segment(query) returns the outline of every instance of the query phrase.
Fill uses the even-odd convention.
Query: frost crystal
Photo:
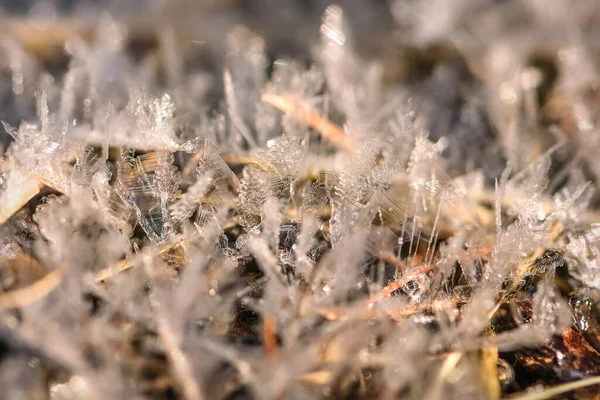
[[[600,9],[595,2],[558,0],[550,7],[542,1],[420,0],[377,2],[278,1],[226,2],[79,2],[53,1],[0,4],[4,20],[0,50],[0,206],[0,386],[3,398],[329,399],[407,399],[591,398],[600,373],[600,328],[596,306],[600,299],[600,203],[595,189],[600,178],[598,111],[597,25]]]

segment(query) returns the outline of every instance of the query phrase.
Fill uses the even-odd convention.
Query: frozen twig
[[[584,388],[598,384],[600,384],[600,377],[595,376],[555,386],[548,388],[538,390],[536,389],[528,389],[525,394],[521,392],[507,398],[513,400],[543,400],[555,398],[560,395],[566,393],[579,389]]]
[[[157,315],[157,328],[159,336],[165,348],[168,358],[175,373],[173,378],[179,383],[183,397],[187,400],[200,400],[205,399],[203,395],[198,382],[193,376],[192,368],[186,356],[181,350],[174,334],[167,321],[162,316]]]
[[[9,194],[11,195],[5,194],[0,197],[4,201],[0,209],[0,224],[4,223],[15,213],[20,209],[39,192],[44,185],[37,180],[32,178],[24,178],[22,182],[18,185],[16,189]]]
[[[338,148],[351,152],[355,150],[356,145],[353,139],[345,134],[342,128],[328,120],[323,118],[314,110],[306,106],[289,96],[282,96],[270,94],[263,94],[262,100],[283,112],[287,113],[300,122],[309,126]]]
[[[5,292],[0,292],[0,310],[24,307],[34,303],[42,299],[58,286],[62,280],[64,275],[64,269],[55,269],[47,274],[46,276],[25,287]]]

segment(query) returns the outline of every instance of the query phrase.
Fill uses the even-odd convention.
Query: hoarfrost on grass
[[[3,121],[7,146],[3,139],[0,167],[0,344],[8,343],[9,355],[0,354],[1,380],[10,396],[21,397],[42,393],[58,398],[150,397],[165,392],[187,399],[226,398],[498,398],[527,384],[522,377],[510,377],[507,354],[525,370],[529,354],[554,354],[553,379],[600,374],[576,357],[597,357],[594,308],[600,286],[598,206],[595,184],[598,178],[594,50],[582,17],[596,6],[559,2],[563,12],[550,11],[539,2],[504,3],[464,0],[452,7],[443,2],[418,0],[381,5],[395,33],[384,39],[372,40],[370,32],[354,31],[357,14],[367,17],[375,8],[353,4],[323,6],[321,18],[314,18],[314,41],[300,49],[272,39],[272,25],[260,32],[237,24],[216,45],[193,37],[170,20],[146,27],[157,36],[145,43],[145,30],[104,16],[90,32],[79,31],[64,43],[64,71],[52,71],[40,46],[10,37],[3,41],[7,84],[0,87],[16,117]],[[544,36],[552,22],[562,24],[570,34]],[[563,347],[574,346],[574,334],[587,342],[565,356]],[[233,15],[193,26],[217,27]],[[284,13],[292,1],[269,6]]]

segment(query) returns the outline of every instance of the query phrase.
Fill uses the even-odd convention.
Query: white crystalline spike
[[[285,286],[281,276],[277,258],[274,255],[270,250],[268,245],[264,239],[256,237],[252,237],[248,242],[249,249],[257,260],[257,261],[266,277],[269,279],[270,285],[276,287],[283,292]]]
[[[229,61],[235,73],[251,78],[254,82],[253,83],[259,85],[264,79],[264,72],[268,65],[268,59],[266,53],[266,45],[264,40],[251,31],[243,27],[237,26],[228,36],[228,46],[231,52]]]
[[[348,39],[345,30],[345,23],[342,9],[336,5],[330,5],[325,11],[322,18],[322,23],[320,31],[322,40],[325,46],[325,50],[330,57],[338,57],[338,53],[343,52],[342,49]]]
[[[101,169],[94,173],[91,179],[90,185],[96,196],[97,200],[99,204],[102,208],[108,209],[109,201],[110,197],[112,193],[112,189],[109,184],[111,174],[109,168]]]
[[[16,128],[15,128],[11,126],[7,123],[3,121],[2,122],[2,126],[3,126],[5,131],[14,139],[17,139],[17,136],[19,133]]]
[[[61,97],[59,113],[59,120],[66,121],[70,119],[73,113],[77,96],[76,90],[77,88],[77,83],[80,73],[79,69],[72,62],[72,64],[64,79],[63,89],[61,93]]]
[[[251,147],[258,147],[258,145],[254,139],[250,130],[239,114],[236,98],[236,94],[230,72],[226,70],[223,77],[225,90],[225,94],[229,115],[233,125],[242,137],[242,138],[246,140]]]
[[[242,145],[246,144],[252,148],[257,147],[258,144],[263,143],[269,138],[280,133],[280,128],[272,128],[277,130],[272,133],[259,129],[261,117],[257,111],[261,106],[259,102],[266,75],[265,71],[269,63],[265,47],[265,41],[253,32],[241,26],[235,26],[227,36],[227,41],[229,52],[225,62],[225,70],[224,81],[225,97],[230,125],[229,130],[237,142]]]
[[[49,113],[47,97],[46,93],[42,92],[38,98],[38,112],[40,116],[41,124],[41,128],[42,134],[48,135],[50,131]]]
[[[412,258],[411,265],[415,266],[417,261],[418,247],[421,240],[422,231],[423,233],[422,227],[419,227],[419,230],[416,241],[415,242],[415,249]]]
[[[496,233],[497,237],[500,237],[502,233],[502,210],[501,206],[502,198],[502,194],[499,187],[498,181],[496,178],[495,183],[495,215]]]
[[[173,368],[176,372],[175,377],[181,387],[184,398],[188,400],[203,400],[204,398],[198,382],[194,377],[191,363],[180,348],[180,341],[173,331],[167,319],[161,315],[156,316],[158,334],[165,348],[167,356]]]
[[[102,157],[105,161],[108,160],[110,148],[111,140],[111,135],[113,126],[112,124],[115,117],[115,113],[114,105],[110,99],[107,105],[105,124],[105,130],[106,140],[102,148]]]
[[[123,26],[119,25],[110,15],[104,14],[101,19],[97,29],[98,40],[101,45],[113,52],[117,52],[121,50],[124,44],[124,40],[126,35],[126,31]]]
[[[388,263],[392,264],[394,256],[394,252],[393,251],[396,245],[397,237],[390,229],[382,227],[374,227],[367,237],[365,245],[365,250],[374,257],[380,258]],[[393,265],[399,268],[401,264],[395,264]]]
[[[533,323],[540,327],[548,330],[548,336],[555,333],[559,333],[571,326],[572,321],[568,306],[564,300],[556,294],[553,287],[554,281],[549,279],[554,277],[554,272],[551,270],[538,286],[538,289],[534,295],[532,303],[533,311]]]
[[[463,259],[464,249],[466,238],[466,231],[462,231],[453,237],[445,244],[439,246],[441,247],[440,252],[441,254],[440,261],[437,265],[436,270],[436,277],[439,278],[441,277],[448,278],[455,263]]]
[[[94,153],[94,149],[92,147],[88,147],[80,146],[75,155],[75,168],[80,171],[84,175],[88,175],[92,167],[93,169],[93,164],[97,161],[97,157]]]
[[[555,151],[557,147],[549,150],[543,155],[506,181],[505,185],[504,194],[512,199],[511,208],[507,207],[506,211],[513,215],[515,215],[522,209],[535,197],[539,198],[548,185],[548,179],[547,175],[551,165],[550,155]]]
[[[184,76],[184,70],[183,59],[179,53],[178,46],[174,29],[169,26],[160,31],[159,39],[161,54],[163,60],[166,67],[166,74],[171,86],[182,80]]]
[[[40,244],[41,256],[45,257],[48,262],[54,263],[75,273],[91,272],[108,266],[117,261],[126,252],[129,245],[126,237],[109,224],[101,211],[87,194],[75,187],[72,196],[54,197],[50,198],[42,205],[37,208],[34,218],[40,229],[40,233],[48,240],[46,244]]]
[[[180,198],[169,207],[170,214],[175,221],[181,221],[191,216],[200,202],[202,198],[213,183],[213,179],[209,172],[207,175],[202,176],[191,186],[188,189]]]
[[[419,211],[420,203],[418,197],[419,196],[415,196],[415,210],[413,218],[413,222],[411,231],[410,235],[409,252],[408,251],[409,257],[412,253],[413,245],[416,231],[419,219]],[[418,246],[418,241],[416,242],[415,251],[415,257],[416,255],[416,250]]]
[[[440,201],[437,209],[435,217],[434,222],[428,243],[425,259],[427,264],[430,264],[432,261],[434,253],[432,250],[432,244],[435,248],[435,242],[437,239],[438,232],[436,230],[440,216],[442,205],[442,201]],[[428,258],[431,251],[431,259]]]
[[[362,211],[378,212],[377,202],[380,198],[379,194],[389,184],[391,177],[386,164],[377,165],[376,161],[378,154],[377,143],[366,141],[360,151],[355,154],[342,168],[338,178],[334,183],[334,188],[331,199],[332,215],[330,222],[332,238],[332,242],[336,243],[347,231],[353,227]]]
[[[7,133],[14,139],[17,139],[18,133],[17,129],[13,127],[7,123],[3,121],[2,120],[2,125]]]
[[[34,82],[38,73],[38,65],[34,57],[26,51],[24,47],[16,40],[9,36],[2,39],[0,45],[4,51],[7,63],[10,68],[12,84],[12,92],[17,96],[28,95],[28,89],[33,89]]]
[[[303,219],[301,230],[296,243],[293,247],[296,257],[296,271],[300,274],[307,276],[309,276],[312,272],[313,263],[308,256],[309,251],[315,242],[315,234],[317,233],[319,226],[318,220],[310,215],[306,215]]]
[[[556,210],[548,219],[556,217],[560,219],[563,218],[569,218],[575,220],[581,212],[581,211],[587,207],[591,196],[594,191],[594,189],[590,182],[586,182],[575,189],[571,195],[567,190],[562,196],[559,192],[553,197],[556,204]]]
[[[263,232],[263,236],[269,245],[272,251],[277,252],[279,245],[279,233],[280,229],[279,204],[277,198],[273,197],[269,197],[262,207],[263,219],[262,224]]]
[[[332,292],[327,301],[333,301],[337,297],[342,296],[350,290],[358,281],[360,273],[360,265],[364,257],[365,232],[359,230],[352,235],[348,234],[339,241],[331,254],[330,262],[332,263],[333,273],[331,278],[328,283]]]
[[[411,180],[411,186],[417,190],[422,190],[431,179],[435,179],[435,166],[439,159],[439,155],[435,144],[431,142],[423,136],[419,136],[416,141],[414,149],[411,155],[408,166],[407,171]]]

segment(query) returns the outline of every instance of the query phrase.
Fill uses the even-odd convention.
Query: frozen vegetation
[[[600,174],[598,2],[591,0],[457,0],[350,1],[337,5],[283,0],[250,2],[246,7],[230,2],[136,2],[137,15],[117,7],[102,14],[91,5],[61,14],[64,7],[36,6],[27,16],[4,13],[0,33],[0,112],[4,129],[0,150],[0,395],[4,399],[373,399],[487,399],[596,398],[600,374],[600,201],[595,191]]]

